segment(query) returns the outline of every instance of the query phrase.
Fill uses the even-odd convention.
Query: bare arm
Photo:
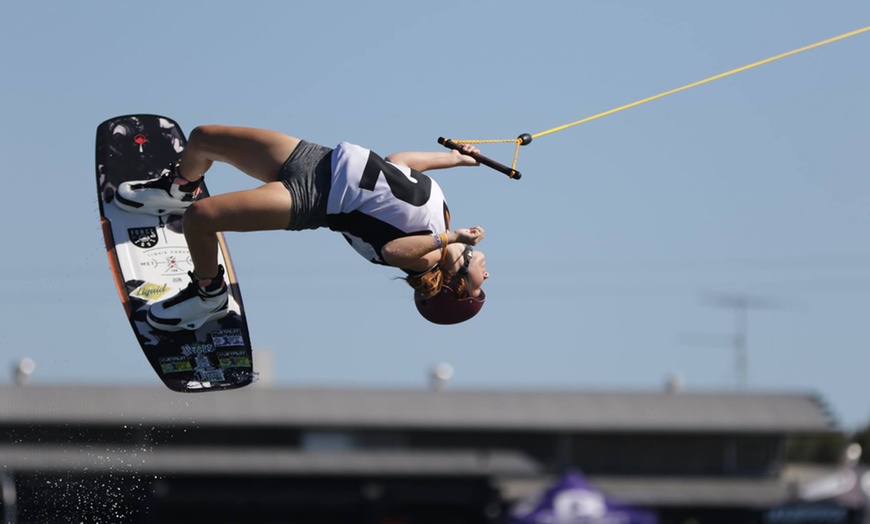
[[[392,266],[419,272],[425,271],[439,262],[441,258],[441,251],[437,247],[436,239],[437,235],[416,235],[399,238],[391,241],[384,246],[381,253],[385,262]],[[461,229],[446,232],[447,245],[455,242],[476,245],[484,238],[485,232],[483,228],[476,226],[469,229]]]
[[[475,166],[480,164],[474,158],[462,153],[479,153],[478,149],[469,144],[462,145],[462,152],[455,150],[447,152],[407,152],[395,153],[387,156],[385,160],[392,163],[409,167],[414,170],[421,172],[436,169],[441,169],[462,166]]]

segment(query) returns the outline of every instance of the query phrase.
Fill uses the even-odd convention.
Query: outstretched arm
[[[472,157],[462,153],[479,153],[479,150],[470,144],[464,144],[462,147],[462,152],[455,150],[448,152],[404,152],[391,154],[384,159],[389,162],[400,165],[406,166],[416,171],[423,172],[435,169],[441,169],[462,166],[476,166],[480,163]]]

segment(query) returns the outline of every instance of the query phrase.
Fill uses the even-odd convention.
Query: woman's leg
[[[208,170],[215,161],[228,163],[243,172],[265,183],[276,181],[282,167],[299,143],[299,139],[282,133],[255,128],[210,125],[196,127],[190,134],[187,145],[181,157],[180,175],[189,181],[196,181]]]
[[[284,230],[290,222],[292,200],[289,192],[282,182],[276,181],[267,183],[258,188],[213,196],[194,202],[184,214],[183,225],[184,234],[187,241],[196,276],[203,279],[209,279],[218,274],[218,264],[217,257],[218,249],[217,232],[234,231],[240,232],[251,231]]]
[[[197,277],[208,280],[218,274],[217,252],[218,248],[217,233],[223,231],[255,231],[284,229],[289,225],[292,201],[290,194],[282,182],[277,181],[282,167],[299,143],[300,139],[278,132],[253,128],[210,125],[196,127],[191,133],[181,160],[179,175],[190,181],[197,181],[216,161],[227,163],[266,184],[256,189],[217,195],[194,202],[184,213],[183,229]]]

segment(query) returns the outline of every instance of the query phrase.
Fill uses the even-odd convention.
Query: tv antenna
[[[730,294],[719,293],[708,295],[703,301],[715,307],[733,309],[735,316],[734,332],[732,339],[732,346],[734,351],[735,367],[735,385],[737,389],[745,389],[748,384],[749,363],[748,346],[748,314],[751,309],[770,309],[777,306],[778,302],[770,298],[752,296],[745,294]]]

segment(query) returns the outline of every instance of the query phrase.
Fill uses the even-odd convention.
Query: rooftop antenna
[[[750,296],[745,294],[715,294],[707,297],[705,302],[715,307],[732,309],[735,314],[734,332],[732,341],[735,361],[735,385],[737,389],[745,389],[748,384],[749,363],[748,358],[748,313],[750,309],[768,309],[776,305],[776,301],[767,298]]]

